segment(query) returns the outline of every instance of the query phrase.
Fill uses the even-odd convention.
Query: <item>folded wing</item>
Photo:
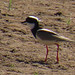
[[[43,40],[45,40],[49,41],[47,40],[52,41],[63,41],[72,42],[74,41],[69,39],[69,38],[62,36],[51,30],[45,29],[39,29],[37,32],[37,37],[38,37]]]

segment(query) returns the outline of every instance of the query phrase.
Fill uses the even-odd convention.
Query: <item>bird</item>
[[[20,22],[24,25],[28,25],[30,28],[32,33],[35,38],[36,39],[41,43],[45,45],[46,45],[46,53],[45,62],[47,62],[48,52],[49,52],[48,47],[48,45],[52,45],[55,44],[57,47],[57,54],[56,58],[57,62],[55,63],[59,63],[59,43],[64,42],[75,42],[75,41],[70,39],[55,32],[49,29],[45,29],[41,27],[40,26],[39,22],[42,21],[37,17],[33,16],[29,16],[26,18],[27,19],[22,22]]]

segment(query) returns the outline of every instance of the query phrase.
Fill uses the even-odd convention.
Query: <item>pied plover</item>
[[[47,51],[46,54],[45,63],[47,61],[48,51],[48,46],[46,45],[53,45],[53,44],[57,45],[57,53],[56,60],[57,58],[57,63],[59,63],[59,59],[58,55],[59,49],[59,44],[57,43],[62,42],[75,42],[75,41],[72,40],[66,37],[62,36],[55,32],[51,30],[47,29],[43,29],[43,28],[39,26],[39,20],[40,22],[39,18],[38,18],[34,16],[28,16],[24,22],[20,22],[23,24],[27,23],[27,26],[28,24],[31,29],[31,31],[33,35],[36,39],[38,39],[39,42],[45,44],[46,46]]]

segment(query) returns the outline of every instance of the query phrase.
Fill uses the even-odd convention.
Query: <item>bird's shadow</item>
[[[26,61],[23,63],[28,64],[37,65],[37,64],[45,66],[57,64],[59,63],[51,61],[47,62],[43,61],[45,60],[41,60],[37,61],[39,60],[33,61],[35,60],[29,60],[31,61]]]
[[[34,67],[40,67],[41,65],[42,69],[44,67],[55,70],[57,69],[58,70],[66,70],[69,69],[65,66],[59,63],[57,63],[54,61],[50,60],[46,62],[42,60],[37,61],[39,60],[34,61],[36,60],[28,60],[30,61],[26,60],[21,60],[17,59],[16,61],[21,62],[19,63],[23,62],[23,63],[32,65]]]
[[[42,60],[38,60],[40,61],[33,61],[25,62],[25,64],[30,64],[35,67],[39,67],[40,66],[44,67],[55,70],[57,69],[58,70],[67,70],[67,66],[66,68],[65,66],[61,64],[56,62],[53,62],[49,61],[51,62],[46,62]]]

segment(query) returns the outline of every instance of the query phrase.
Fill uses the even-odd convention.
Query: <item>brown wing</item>
[[[45,29],[41,29],[37,31],[37,37],[38,37],[43,40],[56,41],[69,41],[71,40],[67,38],[58,34],[57,33],[50,30]]]

